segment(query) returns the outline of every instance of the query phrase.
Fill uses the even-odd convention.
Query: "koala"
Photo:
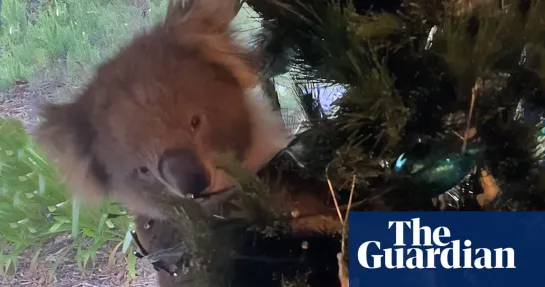
[[[164,20],[152,29],[137,36],[113,57],[97,68],[96,74],[85,89],[70,103],[45,105],[42,110],[43,121],[37,128],[35,136],[49,158],[56,163],[70,191],[90,202],[97,202],[107,197],[115,198],[132,212],[156,219],[165,218],[164,207],[182,199],[202,196],[223,190],[230,185],[230,178],[213,164],[222,153],[232,154],[249,170],[256,171],[289,142],[289,137],[282,120],[259,90],[259,75],[248,60],[250,53],[234,41],[229,26],[239,4],[237,0],[192,0],[171,2]]]
[[[320,217],[305,218],[305,214],[322,213],[325,208],[334,218],[335,210],[323,205],[326,200],[300,190],[323,190],[322,194],[328,195],[327,184],[308,179],[302,179],[296,174],[281,174],[269,164],[292,140],[279,114],[264,95],[260,87],[261,78],[255,63],[260,53],[246,50],[233,40],[230,24],[236,13],[237,0],[181,0],[170,4],[165,19],[151,30],[138,35],[114,56],[100,66],[86,88],[72,102],[61,104],[48,104],[43,107],[41,115],[43,120],[33,133],[49,159],[56,163],[70,193],[84,198],[86,203],[99,202],[106,198],[113,198],[135,214],[136,232],[147,252],[155,252],[169,248],[184,240],[184,234],[178,223],[170,219],[166,210],[191,198],[205,205],[213,204],[214,200],[205,200],[208,195],[217,197],[232,186],[232,179],[214,164],[222,155],[229,154],[242,163],[245,168],[276,184],[271,185],[271,190],[286,190],[285,185],[278,182],[291,181],[290,193],[297,195],[286,206],[297,210],[300,218],[294,219],[293,228],[302,231],[313,231],[308,226],[316,226],[320,229],[328,223]],[[339,241],[328,236],[316,237],[306,234],[311,245],[309,256],[316,265],[312,287],[338,285],[337,262],[335,255],[339,250]],[[225,263],[237,271],[234,286],[279,286],[277,281],[266,280],[277,271],[293,272],[294,265],[282,264],[273,268],[249,261]],[[300,252],[302,236],[278,240],[264,239],[258,246],[250,233],[230,232],[225,238],[232,236],[244,238],[236,242],[241,250],[266,253],[271,249]],[[174,277],[158,269],[159,286],[205,286],[206,275],[191,283],[184,277]],[[331,254],[331,262],[322,259],[326,248]],[[186,264],[176,259],[167,264]],[[223,251],[230,254],[232,250],[224,246]]]

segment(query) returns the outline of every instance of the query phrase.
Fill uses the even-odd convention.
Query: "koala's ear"
[[[62,105],[50,104],[43,106],[41,112],[42,122],[34,132],[34,136],[50,161],[57,166],[61,177],[71,194],[83,197],[87,200],[99,201],[106,195],[109,176],[104,165],[94,154],[94,146],[96,142],[97,133],[90,120],[88,112],[76,102]]]
[[[169,41],[175,41],[180,45],[198,50],[203,58],[209,62],[221,66],[234,76],[239,85],[244,89],[249,89],[255,87],[258,83],[258,76],[255,69],[249,65],[245,56],[247,53],[246,49],[236,42],[233,33],[231,23],[236,16],[240,8],[242,2],[239,0],[170,0],[168,11],[164,23]]]
[[[201,34],[209,34],[224,33],[229,29],[231,21],[235,18],[241,6],[241,1],[237,0],[169,0],[169,4],[167,10],[166,21],[166,25],[175,30],[182,30],[190,31]]]

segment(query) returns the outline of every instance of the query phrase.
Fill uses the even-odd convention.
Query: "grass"
[[[73,0],[44,2],[37,10],[32,12],[34,21],[29,21],[27,9],[27,1],[17,0],[4,0],[2,6],[1,17],[4,23],[0,32],[0,87],[9,87],[14,80],[28,78],[36,73],[48,68],[52,65],[60,65],[64,67],[67,75],[71,77],[70,82],[86,81],[80,77],[82,70],[88,71],[112,55],[120,45],[131,39],[138,28],[150,26],[163,17],[166,7],[167,1],[149,1],[149,10],[147,18],[142,16],[143,9],[132,5],[132,1],[122,0],[113,2],[98,0],[77,1]]]
[[[164,17],[168,0],[148,0],[148,8],[136,7],[133,0],[108,1],[104,0],[56,0],[52,1],[24,0],[3,0],[0,16],[3,23],[0,27],[0,91],[9,89],[16,80],[43,78],[49,73],[61,71],[64,81],[74,87],[85,82],[96,66],[109,58],[140,29],[149,27]],[[76,248],[76,260],[82,268],[95,258],[96,250],[108,242],[115,242],[125,252],[129,251],[131,239],[128,233],[131,227],[131,217],[119,206],[107,203],[92,207],[79,204],[78,199],[69,199],[53,166],[44,159],[35,143],[31,140],[20,123],[12,120],[0,120],[0,250],[0,274],[13,270],[21,253],[31,247],[38,252],[43,244],[57,235],[70,233],[74,239],[73,244],[65,248]],[[241,11],[234,24],[242,33],[241,42],[253,34],[258,26],[254,20],[255,14],[247,8]],[[294,108],[295,102],[287,88],[286,92],[280,92],[282,106]],[[128,252],[129,272],[134,275],[134,255]],[[282,86],[290,87],[289,78],[283,77],[277,80]],[[30,10],[27,2],[38,3]],[[143,17],[144,10],[148,15]]]
[[[154,0],[147,1],[149,8],[135,7],[133,0],[121,0],[113,2],[101,0],[77,1],[79,0],[46,1],[29,13],[27,1],[36,2],[36,0],[3,0],[0,16],[4,23],[0,28],[0,89],[9,88],[15,80],[27,79],[54,67],[60,67],[67,82],[77,85],[86,81],[90,72],[99,64],[115,53],[120,45],[130,40],[138,29],[151,26],[163,18],[168,1]],[[241,41],[252,35],[259,26],[255,18],[257,14],[245,6],[233,23],[241,33]],[[282,76],[277,79],[278,84],[287,88],[285,92],[280,93],[282,101],[285,107],[296,108],[290,87],[292,86],[288,76]],[[147,10],[147,17],[142,16],[143,10]]]
[[[13,120],[0,120],[0,230],[1,236],[0,246],[4,251],[0,256],[0,264],[4,272],[16,265],[18,256],[28,247],[39,247],[49,239],[59,234],[71,233],[76,247],[78,243],[92,241],[91,246],[85,249],[79,248],[75,257],[82,266],[92,259],[97,249],[104,245],[107,241],[128,241],[127,232],[131,226],[131,218],[117,205],[106,203],[101,206],[90,206],[80,205],[78,200],[71,200],[66,196],[65,187],[61,184],[53,166],[44,160],[37,146],[29,137],[20,122]],[[127,251],[129,246],[127,242],[123,250]]]

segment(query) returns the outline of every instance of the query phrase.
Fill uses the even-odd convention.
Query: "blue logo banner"
[[[349,267],[350,287],[505,287],[520,287],[545,286],[545,212],[351,212],[349,216]]]

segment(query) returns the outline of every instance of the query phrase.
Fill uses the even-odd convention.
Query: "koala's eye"
[[[144,166],[139,168],[138,167],[138,172],[143,175],[147,175],[151,173],[150,172],[148,168]]]
[[[200,126],[201,122],[201,118],[198,116],[193,116],[190,123],[191,129],[192,131],[196,131]]]
[[[136,169],[135,168],[135,172],[140,179],[146,181],[153,181],[153,175],[149,169],[148,167],[143,166]]]

